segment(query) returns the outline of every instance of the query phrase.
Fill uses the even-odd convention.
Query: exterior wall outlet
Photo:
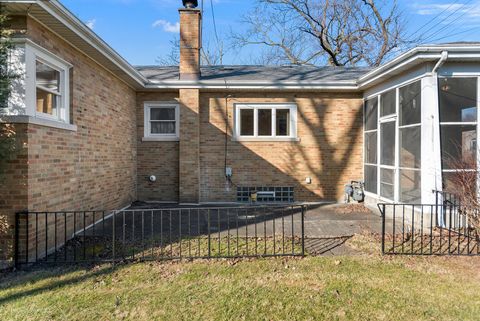
[[[307,177],[305,181],[307,185],[308,184],[312,184],[312,178],[311,177]]]

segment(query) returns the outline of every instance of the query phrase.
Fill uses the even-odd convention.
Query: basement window
[[[295,104],[237,104],[235,107],[235,136],[236,140],[245,141],[280,140],[296,140],[297,136],[296,129],[297,107]]]
[[[177,104],[155,103],[145,103],[144,108],[144,138],[152,140],[178,140],[179,136],[179,107]]]

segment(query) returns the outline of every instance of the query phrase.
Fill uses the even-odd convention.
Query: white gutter
[[[476,45],[472,46],[424,46],[414,48],[389,62],[371,71],[359,78],[358,83],[360,89],[361,89],[393,72],[403,68],[413,63],[417,60],[434,60],[441,59],[444,52],[449,51],[448,56],[450,58],[456,58],[480,60],[480,46]],[[454,54],[450,52],[454,50]]]
[[[286,89],[300,89],[323,90],[357,90],[359,89],[355,81],[351,82],[341,82],[317,83],[311,82],[307,83],[291,82],[271,82],[233,81],[228,81],[228,89],[279,89],[277,90]],[[225,89],[225,81],[221,82],[201,81],[153,81],[146,85],[146,89],[176,89],[180,88],[191,89]]]

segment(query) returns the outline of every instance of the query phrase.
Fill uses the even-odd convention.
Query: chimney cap
[[[185,8],[194,8],[198,7],[198,1],[196,0],[182,0],[182,2]]]

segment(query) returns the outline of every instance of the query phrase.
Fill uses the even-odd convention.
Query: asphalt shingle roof
[[[342,82],[355,81],[361,76],[371,70],[370,68],[330,67],[298,66],[264,66],[237,65],[233,66],[207,66],[201,68],[201,81],[216,81],[253,82],[274,82],[323,83]],[[174,81],[179,79],[179,68],[176,66],[163,67],[165,66],[136,66],[137,70],[147,78],[151,82],[157,82]]]

